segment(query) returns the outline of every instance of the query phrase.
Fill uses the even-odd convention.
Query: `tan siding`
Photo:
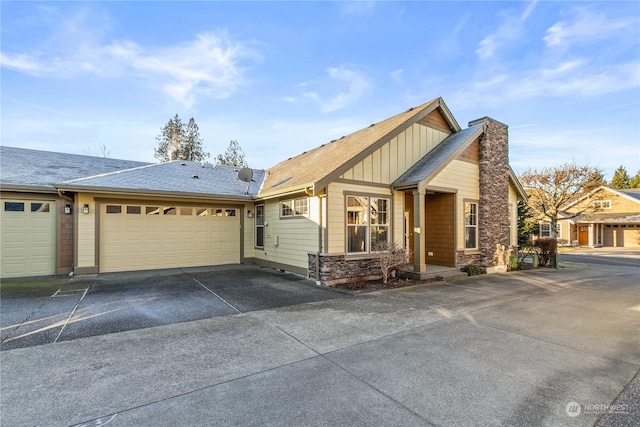
[[[509,204],[511,207],[511,216],[510,220],[511,225],[510,230],[510,244],[513,246],[517,245],[518,220],[517,211],[517,193],[513,185],[510,182],[509,189]]]
[[[472,163],[454,160],[429,183],[428,186],[439,187],[458,190],[456,201],[456,221],[457,249],[464,249],[464,205],[463,201],[466,199],[479,200],[479,189],[478,178],[479,170],[478,165]]]
[[[95,235],[96,231],[95,226],[96,210],[93,196],[84,194],[79,194],[77,199],[78,203],[77,207],[78,217],[78,244],[77,248],[78,258],[78,263],[77,267],[92,267],[97,266],[95,248]],[[82,214],[82,208],[84,204],[89,204],[89,214]]]
[[[391,194],[390,190],[372,186],[348,184],[344,183],[332,183],[329,187],[327,202],[327,222],[328,232],[327,253],[343,253],[346,251],[345,244],[346,222],[345,191],[354,194],[364,194],[383,195],[391,198]],[[398,210],[402,211],[402,205],[397,203],[397,196],[394,200],[394,206],[395,210],[392,216],[394,222],[391,226],[394,231],[397,229],[398,215],[402,215],[402,213],[398,214]]]
[[[372,158],[372,176],[371,181],[374,182],[382,182],[381,165],[381,150],[379,149],[373,153]]]
[[[255,258],[276,263],[289,265],[305,269],[308,265],[308,252],[314,252],[318,251],[319,219],[320,199],[312,196],[309,200],[309,217],[280,218],[279,205],[278,200],[269,200],[265,202],[265,219],[269,224],[265,229],[264,249],[255,249],[254,254]]]
[[[392,233],[393,239],[398,245],[402,246],[404,243],[404,201],[405,197],[403,191],[395,191],[393,197],[393,203],[392,203],[394,211],[392,217]]]
[[[417,124],[414,124],[367,157],[340,176],[344,179],[389,184],[395,180],[431,150],[446,137],[448,133]]]
[[[635,201],[623,196],[604,190],[594,193],[594,199],[603,200],[611,200],[612,208],[610,209],[603,209],[596,212],[598,213],[606,214],[623,213],[635,213],[640,212],[640,202]],[[568,209],[569,212],[576,212],[576,209]]]
[[[244,251],[242,256],[248,258],[254,256],[255,236],[255,206],[252,202],[251,204],[245,204],[244,215],[244,228],[242,231],[242,235],[244,239]],[[252,219],[247,217],[247,212],[250,210],[253,215]]]

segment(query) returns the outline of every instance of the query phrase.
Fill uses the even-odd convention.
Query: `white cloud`
[[[326,71],[332,79],[348,83],[348,89],[339,93],[326,102],[323,102],[322,107],[323,112],[330,112],[339,110],[351,104],[359,99],[369,87],[369,82],[364,76],[344,65],[327,69]]]
[[[225,31],[200,33],[192,40],[158,48],[144,47],[130,40],[106,42],[101,30],[92,29],[85,13],[79,13],[60,23],[60,28],[67,27],[73,29],[55,30],[48,40],[43,41],[40,47],[26,53],[5,45],[0,55],[1,67],[37,77],[69,79],[85,73],[104,78],[115,78],[132,76],[163,92],[189,109],[202,97],[223,98],[229,97],[240,87],[246,83],[245,77],[247,64],[260,62],[262,58],[259,52],[239,41],[233,40]],[[56,48],[50,47],[54,41]]]
[[[390,73],[390,77],[391,77],[393,81],[400,85],[402,85],[404,82],[402,77],[404,70],[405,69],[399,69]]]
[[[479,43],[478,47],[475,51],[479,58],[483,60],[492,58],[498,50],[520,39],[524,33],[524,25],[533,11],[538,1],[534,0],[528,4],[524,11],[519,16],[513,12],[509,11],[502,13],[502,24],[491,34],[487,36]]]
[[[567,20],[558,22],[548,28],[546,34],[543,39],[548,47],[567,47],[577,43],[601,39],[606,39],[618,34],[623,30],[638,25],[638,18],[629,18],[609,19],[602,14],[596,14],[586,9],[576,9],[571,14],[572,20]]]

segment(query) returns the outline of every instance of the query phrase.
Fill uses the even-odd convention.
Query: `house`
[[[565,241],[574,246],[605,247],[640,247],[640,189],[633,189],[617,190],[602,185],[564,208],[558,221],[558,239]]]
[[[303,274],[326,284],[337,284],[349,277],[376,274],[373,262],[377,242],[394,242],[411,250],[413,270],[418,276],[434,265],[453,267],[476,264],[492,268],[505,265],[507,253],[517,244],[516,203],[527,197],[508,164],[508,141],[507,126],[487,117],[469,123],[469,127],[461,129],[442,99],[438,98],[282,162],[265,171],[234,168],[179,161],[157,164],[129,164],[123,161],[1,147],[2,249],[2,278],[73,271],[78,274],[235,263],[253,263]],[[26,266],[39,250],[34,242],[31,253],[15,242],[18,235],[37,234],[55,234],[54,261],[36,272]],[[53,175],[41,175],[36,182],[35,165],[41,162],[52,167],[64,158],[67,165],[82,161],[86,167]],[[53,223],[45,230],[35,220],[41,201],[48,203]],[[14,211],[12,203],[24,203],[23,211]],[[5,160],[14,169],[5,177]],[[19,170],[30,171],[22,177]]]

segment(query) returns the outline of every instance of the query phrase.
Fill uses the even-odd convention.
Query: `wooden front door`
[[[589,241],[589,226],[579,225],[578,238],[578,244],[581,245],[588,245]]]

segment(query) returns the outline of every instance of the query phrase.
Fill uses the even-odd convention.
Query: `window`
[[[280,202],[280,217],[308,216],[308,198],[304,198],[300,198],[288,200],[284,200]]]
[[[611,209],[612,205],[611,200],[595,200],[594,202],[593,200],[593,205],[594,209]]]
[[[9,212],[24,212],[24,203],[22,202],[5,202],[4,205],[4,211]]]
[[[148,215],[159,215],[160,211],[160,208],[156,206],[156,207],[151,206],[147,206],[146,208],[145,206],[145,213]]]
[[[39,212],[37,213],[44,212],[50,212],[49,203],[31,203],[31,212]]]
[[[225,212],[225,216],[228,217],[235,217],[236,215],[236,210],[234,209],[226,209]]]
[[[478,204],[475,202],[464,202],[465,224],[465,249],[478,249]]]
[[[196,208],[196,215],[200,217],[209,216],[209,209],[207,208]]]
[[[545,222],[547,223],[540,223],[540,237],[552,237],[551,234],[551,223]],[[562,229],[560,223],[556,223],[556,238],[560,238]]]
[[[122,206],[118,205],[106,205],[106,213],[109,214],[120,214],[122,211]]]
[[[174,207],[164,207],[163,210],[163,214],[166,215],[170,215],[175,216],[177,212],[176,208]]]
[[[212,216],[221,217],[223,216],[223,209],[213,209],[212,208],[211,213]]]
[[[180,207],[180,216],[192,216],[193,214],[193,208],[189,207]]]
[[[375,245],[379,243],[388,242],[389,238],[390,217],[389,212],[390,200],[385,198],[356,196],[347,196],[347,253],[369,253],[375,250]]]
[[[255,246],[260,248],[264,248],[264,205],[255,205]]]
[[[126,211],[127,214],[141,214],[141,206],[127,206]]]

